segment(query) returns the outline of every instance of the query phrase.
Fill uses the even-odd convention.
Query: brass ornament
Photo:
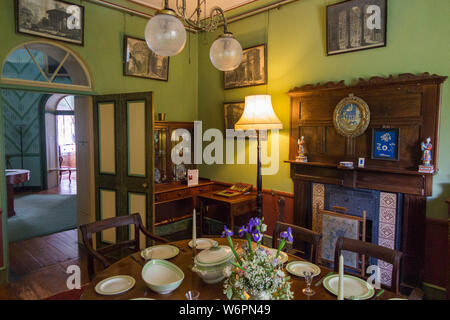
[[[334,111],[333,118],[334,125],[338,133],[346,137],[357,137],[364,133],[368,127],[370,120],[370,110],[366,102],[362,99],[351,94],[349,96],[341,100],[337,105]]]

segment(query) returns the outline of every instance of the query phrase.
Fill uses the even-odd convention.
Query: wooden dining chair
[[[321,234],[305,228],[298,226],[278,221],[275,225],[272,238],[272,247],[277,248],[279,244],[280,238],[280,233],[287,230],[290,226],[293,234],[294,241],[292,245],[293,250],[289,252],[297,255],[313,263],[317,263],[318,253],[318,248],[321,238]]]
[[[140,239],[139,234],[140,231],[147,237],[153,240],[164,243],[170,242],[166,239],[155,235],[150,232],[144,227],[140,214],[137,213],[126,216],[121,216],[94,222],[80,226],[83,243],[88,252],[88,259],[87,261],[89,277],[91,281],[95,273],[94,259],[100,261],[104,268],[108,267],[116,260],[107,255],[111,253],[116,252],[122,249],[126,249],[132,252],[136,252],[140,251]],[[115,243],[94,250],[93,244],[92,235],[107,229],[116,228],[129,225],[134,225],[134,239]]]
[[[354,252],[358,253],[367,257],[371,257],[382,260],[388,263],[393,265],[392,277],[391,283],[391,287],[382,285],[399,295],[399,276],[400,264],[402,256],[402,252],[394,250],[374,244],[358,240],[343,237],[339,237],[336,242],[334,262],[334,271],[337,272],[339,271],[339,258],[342,251],[347,251]]]

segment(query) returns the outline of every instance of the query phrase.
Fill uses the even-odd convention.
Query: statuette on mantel
[[[432,153],[431,153],[433,146],[431,143],[431,137],[428,137],[425,142],[421,142],[422,160],[422,165],[419,165],[419,169],[418,171],[422,173],[434,173],[434,167],[431,163],[432,159]]]
[[[307,157],[305,154],[305,143],[304,136],[302,136],[301,139],[298,139],[298,154],[296,158],[296,161],[299,162],[308,162]]]

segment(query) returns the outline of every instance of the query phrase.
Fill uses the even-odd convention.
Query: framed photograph
[[[327,18],[327,55],[331,55],[386,46],[387,14],[387,0],[348,0],[342,2],[327,6],[326,10]]]
[[[225,130],[225,136],[229,138],[234,136],[228,134],[226,129],[233,129],[236,123],[241,117],[243,113],[245,106],[245,102],[231,102],[229,103],[224,103],[224,108]],[[262,141],[267,139],[267,131],[260,131]],[[255,134],[250,134],[245,137],[251,139],[256,139],[257,135],[255,131]]]
[[[169,69],[169,57],[163,57],[156,54],[149,49],[145,40],[131,37],[126,35],[124,38],[124,75],[164,81],[168,81]]]
[[[399,161],[399,140],[400,128],[372,128],[372,153],[371,158],[375,160],[384,160]]]
[[[225,126],[225,130],[228,129],[234,129],[234,126],[236,122],[240,119],[243,113],[245,106],[245,102],[232,102],[230,103],[224,103],[224,112]]]
[[[267,83],[266,49],[266,45],[264,44],[242,50],[243,52],[243,58],[239,67],[232,71],[228,71],[224,72],[224,89],[230,89],[250,86],[263,85]]]
[[[68,42],[79,45],[84,45],[84,7],[76,4],[58,0],[15,0],[16,32],[46,38]]]

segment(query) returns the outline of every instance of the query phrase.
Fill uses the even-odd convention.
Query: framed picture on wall
[[[80,45],[84,45],[84,7],[76,4],[58,0],[15,0],[16,32],[46,38],[68,42]]]
[[[266,49],[266,45],[264,44],[242,50],[243,52],[243,58],[239,67],[232,71],[224,71],[224,89],[230,89],[250,86],[263,85],[267,83]]]
[[[399,142],[400,128],[372,128],[372,153],[371,158],[375,160],[384,160],[399,161]]]
[[[124,36],[124,75],[164,81],[168,81],[169,71],[169,57],[163,57],[156,54],[149,49],[145,40],[131,37],[129,36]]]
[[[342,2],[327,6],[326,10],[327,20],[327,55],[332,55],[349,52],[386,46],[387,8],[387,0],[349,0]]]
[[[227,133],[226,129],[233,129],[236,123],[241,117],[243,113],[245,106],[245,102],[232,102],[228,103],[224,103],[224,108],[225,130],[225,135],[227,138],[236,137]],[[262,140],[267,140],[267,131],[260,131]],[[245,136],[251,139],[256,139],[257,135],[256,132],[253,134],[248,134]]]

